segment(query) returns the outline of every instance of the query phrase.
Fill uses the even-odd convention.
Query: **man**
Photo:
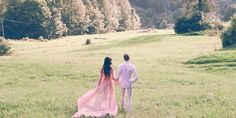
[[[125,94],[127,90],[128,98],[128,112],[131,112],[132,106],[131,107],[132,103],[132,84],[136,81],[138,80],[138,74],[136,69],[134,65],[129,62],[130,58],[128,54],[124,54],[124,56],[123,57],[125,62],[124,63],[119,65],[117,73],[117,79],[121,80],[120,81],[121,90],[122,96],[121,102],[123,110],[124,109],[126,109]],[[132,76],[133,74],[133,78],[132,80]]]

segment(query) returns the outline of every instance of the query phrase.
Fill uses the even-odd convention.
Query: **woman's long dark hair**
[[[105,75],[105,77],[110,77],[110,75],[111,67],[110,67],[112,63],[112,61],[111,63],[112,59],[108,57],[105,57],[103,67],[103,71]]]

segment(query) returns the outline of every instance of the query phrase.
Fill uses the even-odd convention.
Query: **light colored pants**
[[[128,112],[131,112],[132,106],[132,88],[121,88],[122,96],[121,100],[121,104],[123,109],[126,109],[126,99],[125,94],[127,90],[128,100],[128,105],[127,103],[128,107],[127,105],[128,109]]]

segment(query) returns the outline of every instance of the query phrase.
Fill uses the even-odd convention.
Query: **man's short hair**
[[[123,56],[125,61],[129,61],[130,58],[128,54],[124,54],[124,56]]]

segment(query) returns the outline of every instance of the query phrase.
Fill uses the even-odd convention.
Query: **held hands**
[[[132,84],[133,84],[138,80],[134,79],[136,80],[132,80]]]
[[[113,78],[113,80],[117,86],[119,83],[119,79],[115,78]]]
[[[116,81],[120,79],[117,78],[111,78]]]

